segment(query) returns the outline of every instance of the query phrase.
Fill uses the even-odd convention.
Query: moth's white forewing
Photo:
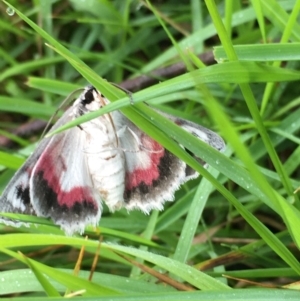
[[[166,117],[191,134],[217,150],[221,152],[225,150],[225,144],[223,139],[216,133],[211,130],[193,122],[167,114],[158,110],[155,110],[159,113]],[[186,168],[186,176],[185,181],[187,181],[196,178],[199,174],[193,169],[188,166]],[[201,164],[205,167],[209,166],[201,159],[194,155],[194,158]]]
[[[158,110],[155,110],[159,113],[171,120],[179,126],[181,127],[201,140],[217,150],[222,152],[225,148],[225,144],[223,139],[216,133],[211,130],[204,127],[191,121],[187,120],[164,113]]]

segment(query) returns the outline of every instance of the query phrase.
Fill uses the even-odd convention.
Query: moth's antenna
[[[112,85],[127,93],[127,94],[130,99],[130,104],[132,105],[134,104],[132,94],[132,92],[122,87],[115,83],[111,82],[110,82]],[[108,114],[110,122],[111,122],[115,135],[115,136],[117,147],[118,149],[119,142],[116,129],[115,125],[112,118],[110,114]],[[104,105],[106,105],[105,103]]]
[[[128,96],[130,99],[130,104],[133,105],[134,103],[133,99],[132,92],[123,87],[122,87],[115,83],[111,82],[109,83],[116,87],[125,92],[125,94],[126,92]]]
[[[52,115],[47,124],[45,128],[42,133],[41,138],[42,139],[49,128],[50,125],[54,118],[57,114],[60,109],[68,102],[70,101],[71,97],[73,97],[74,94],[80,91],[84,90],[84,88],[80,88],[71,92],[62,102],[56,110],[54,114]]]

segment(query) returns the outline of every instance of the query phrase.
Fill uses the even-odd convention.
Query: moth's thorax
[[[113,121],[109,114],[105,114],[82,124],[78,127],[85,133],[86,137],[86,146],[87,150],[102,150],[106,148],[116,148],[118,143],[116,138]],[[100,109],[109,102],[109,101],[94,89],[95,88],[88,87],[74,103],[73,105],[72,120],[77,118],[88,113],[96,111]],[[102,151],[102,155],[105,156]]]

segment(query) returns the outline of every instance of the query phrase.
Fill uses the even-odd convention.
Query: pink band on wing
[[[57,203],[62,206],[65,205],[69,208],[73,207],[77,203],[83,203],[85,202],[91,204],[95,208],[99,207],[91,192],[91,187],[85,186],[73,186],[71,190],[67,191],[62,186],[60,180],[64,179],[62,173],[66,173],[66,165],[63,159],[60,155],[55,156],[55,151],[49,148],[48,151],[43,153],[40,159],[37,167],[35,171],[35,175],[42,175],[43,179],[56,195],[57,197]]]
[[[164,157],[165,149],[157,142],[148,136],[144,135],[141,138],[141,142],[143,147],[148,150],[151,163],[147,169],[138,168],[131,172],[126,172],[126,190],[130,190],[136,187],[140,184],[143,183],[150,186],[154,183],[152,182],[156,180],[160,177],[159,165],[161,158]]]

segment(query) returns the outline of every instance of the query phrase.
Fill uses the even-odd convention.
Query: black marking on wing
[[[173,170],[176,171],[176,166],[179,159],[171,153],[165,149],[165,155],[161,158],[158,166],[159,172],[159,179],[153,180],[151,185],[148,185],[142,182],[137,186],[131,189],[126,189],[124,192],[124,202],[129,203],[132,198],[136,195],[140,195],[145,196],[140,201],[146,201],[148,195],[152,194],[159,193],[156,189],[157,188],[158,190],[167,189],[168,183],[176,176],[173,174]]]
[[[85,200],[74,200],[74,204],[70,207],[64,204],[62,205],[58,203],[58,196],[56,192],[49,186],[48,182],[44,179],[42,170],[35,174],[35,187],[37,187],[36,192],[40,197],[40,199],[44,200],[40,207],[43,215],[47,217],[51,216],[54,221],[58,220],[58,218],[63,216],[68,222],[76,220],[76,218],[85,219],[85,217],[91,215],[93,216],[97,214],[97,208],[92,203]]]
[[[187,177],[192,176],[196,174],[196,171],[188,165],[186,165],[185,173]],[[188,153],[198,161],[201,165],[205,166],[206,162],[204,161],[200,158],[196,156],[192,152],[185,148],[185,151]],[[197,136],[196,133],[195,136]]]
[[[25,206],[28,206],[30,203],[30,199],[29,186],[25,187],[25,189],[22,185],[18,185],[17,187],[16,185],[16,192],[17,198],[19,198]]]

